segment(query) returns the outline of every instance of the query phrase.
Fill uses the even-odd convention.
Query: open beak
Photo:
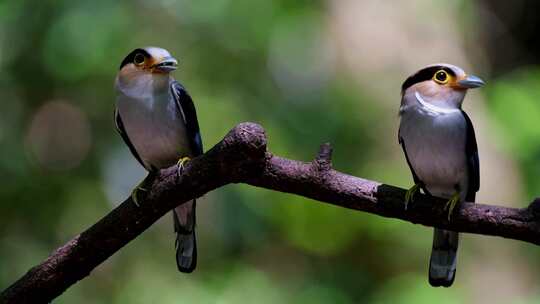
[[[167,73],[173,71],[177,69],[178,63],[176,59],[172,57],[168,57],[164,58],[158,63],[153,66],[153,68],[161,72]]]
[[[460,88],[467,89],[477,88],[481,87],[486,84],[483,80],[476,76],[472,75],[468,75],[463,79],[458,81],[458,86],[459,84]]]

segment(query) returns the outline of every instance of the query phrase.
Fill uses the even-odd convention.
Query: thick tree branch
[[[145,230],[179,203],[190,200],[229,183],[244,183],[260,187],[299,195],[351,209],[377,214],[383,216],[456,231],[498,236],[540,244],[540,200],[536,200],[527,208],[520,209],[468,203],[463,203],[448,222],[444,209],[444,200],[418,194],[405,212],[403,203],[405,190],[395,187],[341,173],[332,169],[331,156],[332,150],[329,144],[323,144],[314,162],[306,163],[274,156],[266,150],[266,137],[262,128],[257,124],[243,123],[231,130],[222,141],[205,154],[190,161],[180,177],[174,167],[164,170],[152,181],[148,194],[137,208],[129,198],[98,222],[54,252],[44,261],[31,269],[20,279],[0,294],[0,303],[38,303],[49,302],[75,283],[88,275],[96,267]]]

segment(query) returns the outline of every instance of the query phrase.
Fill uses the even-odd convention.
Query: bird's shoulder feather
[[[123,124],[121,116],[118,110],[118,108],[115,108],[114,115],[115,126],[117,131],[121,136],[124,141],[132,154],[143,167],[144,167],[151,172],[152,168],[148,168],[144,163],[138,154],[134,146],[131,142]]]
[[[192,99],[185,88],[177,81],[173,80],[170,85],[173,97],[181,115],[184,122],[186,126],[187,133],[191,147],[191,148],[196,157],[197,156],[203,153],[203,148],[201,136],[195,107]]]
[[[480,187],[480,180],[479,157],[477,143],[474,128],[471,120],[467,114],[463,111],[461,111],[466,122],[466,145],[465,145],[468,169],[469,175],[469,179],[468,192],[466,196],[466,200],[470,202],[474,202],[476,193]]]

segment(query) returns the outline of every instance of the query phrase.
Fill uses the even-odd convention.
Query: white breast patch
[[[461,191],[464,195],[467,190],[468,178],[466,152],[466,121],[459,109],[448,109],[435,106],[424,101],[419,94],[416,94],[420,105],[407,108],[401,115],[400,130],[400,136],[404,143],[411,167],[432,194],[443,197],[450,197],[455,191],[455,186],[459,185]]]

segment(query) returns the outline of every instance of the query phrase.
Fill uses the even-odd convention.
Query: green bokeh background
[[[445,60],[472,69],[489,83],[486,88],[469,95],[475,104],[466,104],[478,132],[483,177],[480,201],[522,207],[540,191],[540,68],[534,31],[524,32],[494,48],[502,33],[512,38],[516,20],[523,20],[531,1],[518,1],[508,8],[485,1],[413,1],[409,2],[334,0],[323,1],[247,0],[175,1],[60,1],[0,0],[0,219],[0,290],[6,287],[55,249],[113,209],[145,175],[115,131],[112,118],[115,95],[113,85],[119,62],[134,48],[149,45],[163,46],[179,59],[180,69],[173,75],[187,87],[196,104],[205,147],[210,148],[239,122],[254,121],[264,125],[272,153],[309,162],[322,142],[333,143],[335,169],[407,188],[412,180],[396,140],[399,87],[404,78],[425,64]],[[535,303],[540,300],[538,250],[532,245],[509,240],[467,235],[463,237],[456,282],[451,289],[433,289],[426,281],[432,229],[322,204],[304,198],[241,185],[230,185],[205,195],[198,205],[199,267],[191,276],[178,273],[173,259],[174,239],[171,217],[164,218],[59,297],[54,303],[515,303]]]

